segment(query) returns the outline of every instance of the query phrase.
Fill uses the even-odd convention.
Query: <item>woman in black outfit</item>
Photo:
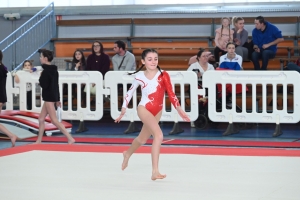
[[[59,92],[59,86],[58,84],[59,76],[56,65],[51,65],[51,61],[53,60],[53,53],[48,50],[41,50],[40,55],[40,61],[42,65],[43,70],[39,79],[39,82],[42,89],[42,98],[44,102],[41,112],[39,116],[39,134],[36,143],[41,143],[45,127],[45,117],[49,114],[51,121],[67,138],[69,144],[74,144],[75,140],[65,128],[58,120],[56,116],[55,108],[54,103],[57,107],[61,107]]]
[[[2,107],[5,102],[7,102],[6,88],[6,84],[7,74],[8,72],[6,68],[3,64],[2,62],[3,56],[1,49],[0,52],[0,112],[1,114]],[[11,141],[12,145],[13,148],[15,145],[16,139],[17,141],[17,136],[10,132],[6,127],[1,124],[0,125],[0,131],[9,137]]]

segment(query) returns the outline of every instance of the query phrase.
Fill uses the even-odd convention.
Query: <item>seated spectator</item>
[[[199,78],[201,78],[204,72],[208,70],[214,70],[214,69],[213,65],[209,64],[208,61],[209,58],[211,54],[210,52],[207,52],[203,50],[200,50],[197,55],[196,60],[198,62],[191,64],[187,70],[188,71],[197,71],[197,74]]]
[[[82,51],[78,50],[76,50],[73,55],[72,65],[71,67],[71,71],[84,71],[86,68],[86,62],[85,57]],[[84,91],[85,85],[81,85],[81,105],[84,106],[86,105],[86,94]],[[72,84],[72,96],[75,100],[76,99],[78,98],[77,93],[77,84]],[[67,91],[68,87],[67,85],[64,85],[63,90],[63,94],[66,95],[67,95]]]
[[[219,68],[222,69],[239,70],[242,70],[242,58],[241,56],[236,54],[235,51],[235,44],[230,42],[229,44],[228,42],[226,46],[227,52],[228,53],[222,56],[221,55],[220,61]]]
[[[243,61],[241,56],[236,54],[235,51],[235,44],[233,43],[228,43],[226,47],[228,53],[220,57],[220,67],[216,70],[242,70],[242,61]],[[231,95],[232,91],[232,85],[230,84],[226,84],[226,104],[227,106],[231,106],[231,99],[229,96]],[[221,97],[222,93],[222,85],[218,83],[217,88],[219,95],[217,96]],[[236,92],[237,94],[242,92],[242,86],[241,84],[237,84],[236,87]]]
[[[257,70],[267,70],[268,63],[269,59],[271,59],[275,57],[277,50],[277,44],[283,41],[284,41],[280,30],[274,25],[264,20],[265,19],[261,16],[257,16],[255,20],[255,27],[252,32],[253,44],[254,51],[252,54],[252,60],[254,65],[254,69]],[[262,59],[262,66],[260,67],[259,59]]]
[[[103,76],[103,80],[105,75],[109,70],[110,66],[110,59],[108,55],[104,53],[104,51],[102,43],[98,41],[95,41],[92,46],[92,54],[89,55],[87,59],[87,63],[86,70],[89,71],[99,71]]]
[[[112,62],[114,71],[135,71],[136,69],[136,62],[135,57],[133,54],[126,50],[125,45],[126,44],[122,41],[119,40],[115,42],[113,50],[117,54],[112,57]]]
[[[211,55],[211,53],[209,52],[205,52],[204,50],[200,50],[198,53],[196,59],[198,61],[192,64],[191,64],[187,70],[188,71],[192,71],[196,72],[198,79],[198,81],[200,81],[202,80],[202,76],[205,72],[209,70],[213,70],[215,69],[212,65],[208,63],[208,60]],[[191,127],[195,127],[195,125],[193,121],[191,121]],[[201,103],[200,105],[202,105]]]
[[[86,62],[85,57],[82,51],[78,50],[76,50],[73,55],[73,57],[71,69],[72,71],[76,70],[74,71],[81,71],[86,69]]]
[[[233,17],[232,19],[232,23],[234,27],[232,30],[234,31],[233,36],[233,43],[234,43],[236,47],[235,52],[242,57],[244,61],[248,61],[248,49],[245,47],[244,46],[246,43],[248,39],[248,31],[244,29],[244,19],[240,17]]]
[[[296,71],[300,73],[300,58],[294,63],[292,62],[288,63],[288,64],[285,69],[286,70],[292,70]]]
[[[221,27],[217,29],[216,28],[215,34],[216,32],[215,38],[215,42],[216,48],[215,46],[214,53],[215,61],[219,63],[220,55],[218,54],[222,53],[222,55],[226,54],[226,44],[233,41],[233,35],[234,31],[230,29],[230,19],[226,17],[223,17],[221,21]]]
[[[208,63],[212,65],[213,65],[214,68],[217,68],[218,66],[218,64],[215,60],[215,59],[214,55],[210,54],[212,53],[207,51],[203,52],[206,53],[208,56]],[[197,57],[197,55],[194,56],[189,59],[188,66],[189,66],[194,63],[197,62],[198,62]],[[200,50],[202,50],[201,48]]]

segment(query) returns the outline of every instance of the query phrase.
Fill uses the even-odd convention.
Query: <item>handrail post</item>
[[[24,60],[28,60],[41,48],[45,45],[55,36],[56,32],[54,9],[54,1],[36,14],[25,23],[14,31],[3,40],[0,43],[0,47],[5,55],[4,56],[4,62],[8,66],[9,70],[16,70],[21,67]],[[13,25],[15,24],[13,21]]]

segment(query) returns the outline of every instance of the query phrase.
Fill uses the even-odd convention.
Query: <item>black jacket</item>
[[[6,87],[7,71],[3,64],[0,64],[0,103],[4,103],[7,102]]]
[[[42,97],[44,101],[51,102],[56,102],[60,100],[59,90],[58,79],[59,81],[59,76],[56,65],[44,65],[46,64],[42,65],[43,70],[41,75],[39,79],[40,86],[42,87]]]

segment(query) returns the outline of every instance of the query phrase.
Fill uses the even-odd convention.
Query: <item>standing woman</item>
[[[214,50],[215,61],[218,62],[219,62],[220,55],[218,54],[222,53],[222,55],[226,54],[226,44],[231,41],[232,43],[233,37],[233,30],[230,29],[230,19],[226,17],[223,17],[221,20],[221,27],[217,29],[216,28],[215,34],[216,32],[215,39],[215,44],[216,46]]]
[[[236,48],[235,47],[235,52],[243,58],[243,60],[248,61],[248,49],[243,45],[247,45],[248,35],[248,31],[244,29],[244,19],[241,17],[235,17],[235,15],[232,19],[232,23],[234,27],[232,30],[234,31],[233,38],[233,43],[235,44]]]
[[[59,76],[56,65],[51,65],[51,61],[53,60],[53,53],[48,50],[42,50],[40,53],[40,61],[42,65],[43,70],[39,79],[39,82],[42,89],[42,96],[44,103],[41,112],[39,116],[39,133],[38,138],[36,142],[38,144],[42,142],[42,137],[44,132],[45,126],[45,117],[49,114],[51,121],[67,138],[69,144],[74,144],[75,140],[65,128],[58,120],[56,116],[55,107],[61,107],[60,97],[59,92],[59,86],[58,84]]]
[[[92,46],[92,54],[88,56],[87,61],[87,65],[86,70],[89,71],[99,71],[103,76],[103,80],[107,71],[109,71],[110,65],[110,60],[108,55],[104,53],[104,51],[102,43],[98,41],[95,41]]]
[[[129,149],[123,152],[123,156],[122,171],[127,167],[129,159],[134,152],[149,139],[152,134],[153,139],[151,155],[152,157],[152,173],[151,180],[163,179],[167,176],[160,173],[158,167],[160,149],[163,138],[163,134],[161,129],[158,124],[162,114],[162,108],[165,91],[167,91],[170,101],[176,109],[181,117],[186,121],[190,121],[188,116],[182,109],[176,96],[173,91],[169,74],[165,71],[162,71],[158,65],[158,53],[153,49],[147,49],[143,51],[141,58],[142,66],[138,70],[133,73],[129,73],[129,75],[136,74],[135,78],[124,100],[120,116],[114,122],[119,122],[124,115],[128,104],[138,86],[141,86],[142,93],[142,97],[137,109],[138,115],[143,123],[142,129],[140,133],[133,141]],[[146,67],[146,71],[140,71],[144,66]]]
[[[6,88],[6,84],[7,74],[8,73],[7,68],[3,65],[2,61],[3,57],[2,51],[0,49],[0,112],[1,114],[2,107],[5,102],[7,102]],[[6,127],[1,124],[0,125],[0,131],[9,137],[11,141],[12,145],[13,148],[15,145],[16,139],[17,141],[17,136],[10,132]]]

